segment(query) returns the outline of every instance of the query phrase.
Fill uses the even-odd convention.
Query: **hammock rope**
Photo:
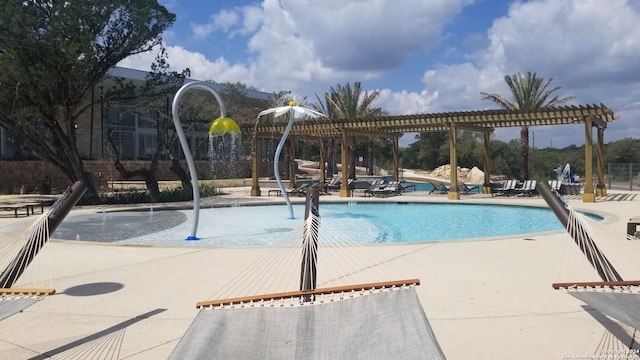
[[[209,303],[214,299],[246,299],[253,302],[258,300],[253,298],[259,294],[293,294],[294,299],[298,292],[292,289],[301,289],[302,278],[308,277],[316,279],[313,288],[328,288],[360,284],[371,284],[409,278],[388,264],[373,257],[367,247],[352,241],[314,214],[310,215],[279,242],[220,289],[212,294],[204,303]],[[307,262],[301,261],[308,256],[312,261]],[[329,295],[325,293],[318,293],[313,296]],[[313,240],[317,238],[317,245]]]
[[[576,210],[567,202],[567,208],[569,212],[569,220],[567,226],[567,231],[575,241],[566,241],[561,267],[565,272],[559,272],[559,279],[571,279],[571,281],[591,283],[621,283],[624,287],[632,286],[636,281],[623,281],[627,279],[640,279],[640,270],[637,264],[637,257],[640,252],[640,243],[636,237],[629,236],[622,232],[607,228],[606,236],[601,236],[595,225],[603,226]],[[602,271],[597,271],[598,266]]]
[[[39,289],[52,289],[53,279],[52,281],[51,260],[50,253],[45,245],[49,239],[49,228],[48,217],[51,210],[47,209],[32,222],[23,232],[12,232],[0,233],[0,268],[3,274],[10,272],[22,274],[15,282],[10,282],[11,278],[3,277],[4,281],[0,283],[0,288],[5,289],[12,288],[18,291],[22,288]],[[24,226],[25,222],[18,225]],[[40,256],[35,256],[40,253]]]

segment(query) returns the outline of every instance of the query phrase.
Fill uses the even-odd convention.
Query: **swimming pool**
[[[324,224],[333,228],[357,243],[393,243],[491,237],[560,230],[563,226],[548,208],[495,205],[432,203],[322,203],[320,207],[320,214]],[[54,233],[53,238],[72,240],[77,239],[104,242],[132,244],[181,245],[189,244],[234,246],[239,245],[271,245],[276,243],[302,222],[303,205],[294,205],[295,214],[300,218],[289,219],[285,205],[262,205],[201,209],[197,236],[202,240],[194,241],[185,241],[192,224],[192,210],[183,210],[84,214],[68,216]]]

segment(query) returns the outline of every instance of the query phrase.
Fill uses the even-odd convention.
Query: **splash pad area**
[[[476,238],[486,238],[562,230],[562,226],[550,209],[520,206],[432,203],[355,203],[322,203],[320,207],[321,218],[327,225],[343,234],[354,242],[378,244],[435,241]],[[201,220],[199,230],[200,241],[185,241],[193,216],[193,210],[165,210],[133,211],[70,215],[52,236],[57,239],[76,240],[125,244],[187,246],[269,246],[277,243],[303,221],[304,205],[294,205],[297,218],[289,219],[286,205],[258,205],[254,206],[237,206],[201,209]]]

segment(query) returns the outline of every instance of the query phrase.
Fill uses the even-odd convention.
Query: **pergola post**
[[[350,197],[351,193],[348,182],[348,161],[349,157],[348,155],[349,141],[349,137],[347,132],[344,128],[341,131],[341,178],[340,197]]]
[[[254,136],[252,140],[252,182],[250,196],[261,196],[261,192],[259,184],[259,161],[260,155],[259,144],[259,140],[257,136]]]
[[[585,119],[585,184],[583,196],[583,202],[595,202],[595,197],[593,185],[593,170],[592,147],[592,126],[593,120],[591,116],[586,116]]]
[[[289,137],[289,161],[288,165],[289,173],[289,188],[292,189],[296,188],[296,170],[297,168],[295,158],[296,148],[295,150],[296,139],[293,137]]]
[[[459,200],[460,198],[457,186],[457,176],[458,178],[457,169],[457,126],[454,122],[449,124],[450,132],[450,137],[449,141],[450,147],[450,164],[451,168],[450,175],[450,188],[448,192],[448,200]]]
[[[399,137],[397,136],[393,136],[393,147],[392,151],[393,157],[393,173],[394,181],[398,181],[400,180],[399,175],[399,161],[398,157],[399,141]]]
[[[484,180],[482,190],[482,194],[491,194],[492,192],[490,180],[490,133],[485,131],[483,134],[484,146],[484,154],[483,158],[484,162]]]
[[[597,135],[598,135],[597,142],[597,175],[596,196],[606,196],[607,194],[604,178],[604,128],[598,126]]]
[[[320,170],[319,184],[321,185],[325,184],[326,180],[325,175],[325,158],[324,160],[325,153],[324,140],[323,138],[319,138],[319,172]]]

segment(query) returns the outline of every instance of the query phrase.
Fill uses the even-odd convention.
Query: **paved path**
[[[27,359],[42,353],[63,358],[71,353],[80,354],[111,346],[118,359],[164,359],[169,355],[196,315],[195,302],[206,299],[265,252],[268,248],[126,246],[53,240],[49,246],[54,285],[58,293],[42,300],[22,312],[0,322],[0,359]],[[422,279],[418,294],[447,359],[561,359],[565,356],[594,355],[601,340],[610,339],[617,328],[609,321],[566,293],[551,289],[560,268],[563,233],[556,232],[496,239],[369,246],[369,251],[410,275]],[[597,226],[600,232],[624,241],[626,222],[631,215],[640,215],[640,193],[614,193],[593,204],[586,204],[577,199],[572,201],[574,207],[603,215],[606,219]],[[203,206],[249,201],[283,203],[282,197],[249,198],[249,188],[228,189],[228,195],[203,200]],[[540,197],[492,197],[480,196],[462,196],[461,202],[546,206]],[[447,201],[446,196],[409,193],[401,196],[403,201]],[[322,201],[398,201],[398,196],[381,200],[361,197],[346,199],[329,196]],[[25,220],[0,216],[0,226]],[[101,211],[101,207],[76,208],[72,212]]]

